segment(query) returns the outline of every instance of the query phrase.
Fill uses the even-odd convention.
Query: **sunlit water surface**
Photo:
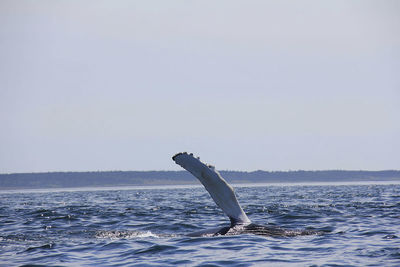
[[[289,229],[313,229],[324,233],[320,235],[289,237],[267,237],[248,234],[233,236],[201,237],[186,237],[189,233],[209,228],[228,225],[229,221],[202,187],[161,188],[131,188],[127,190],[114,189],[98,190],[19,191],[10,192],[0,191],[0,266],[18,266],[32,264],[50,266],[139,266],[147,265],[172,266],[178,265],[247,266],[323,266],[400,266],[400,184],[368,185],[310,185],[282,186],[272,185],[235,187],[241,205],[253,222],[266,225],[276,225]]]

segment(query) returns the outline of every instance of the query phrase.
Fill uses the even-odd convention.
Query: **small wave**
[[[140,249],[134,253],[139,254],[148,254],[161,253],[161,252],[177,250],[177,247],[175,246],[161,245],[157,244],[148,248],[142,249]]]
[[[387,239],[396,239],[399,237],[393,234],[390,234],[385,236],[382,238]]]
[[[150,231],[143,232],[133,231],[120,231],[114,230],[116,231],[97,231],[95,235],[96,238],[103,239],[131,239],[138,238],[155,237],[157,238],[161,236],[155,234]]]
[[[46,244],[39,246],[28,247],[25,251],[26,252],[35,251],[37,250],[50,249],[54,248],[55,245],[52,243],[48,243],[50,244]]]

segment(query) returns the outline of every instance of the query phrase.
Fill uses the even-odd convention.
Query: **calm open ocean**
[[[184,235],[207,228],[229,225],[229,220],[216,205],[203,187],[170,188],[140,188],[125,190],[120,189],[51,191],[0,191],[0,266],[18,266],[31,264],[50,266],[173,266],[177,265],[190,266],[388,266],[400,266],[400,184],[370,185],[303,185],[289,186],[275,185],[235,187],[239,201],[251,220],[256,224],[277,225],[289,229],[312,229],[323,231],[322,235],[287,237],[265,237],[248,234],[233,236],[203,237],[188,237]]]

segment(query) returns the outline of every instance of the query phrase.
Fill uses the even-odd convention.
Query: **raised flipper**
[[[191,173],[200,180],[215,202],[225,213],[230,218],[232,226],[239,224],[250,224],[251,222],[239,204],[232,187],[223,179],[213,166],[204,164],[197,158],[193,157],[193,154],[189,154],[185,152],[183,153],[178,153],[171,158],[179,165]]]

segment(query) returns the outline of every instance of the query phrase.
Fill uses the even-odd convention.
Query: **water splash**
[[[103,231],[98,231],[95,233],[95,237],[99,239],[128,239],[145,238],[152,237],[157,238],[161,237],[159,235],[155,234],[150,231],[141,232],[137,231],[116,231],[118,230],[113,231],[109,231],[101,230]]]

